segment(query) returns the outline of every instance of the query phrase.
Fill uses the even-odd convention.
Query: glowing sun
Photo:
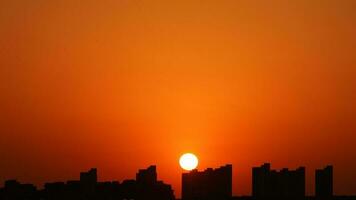
[[[190,153],[186,153],[181,156],[179,161],[180,165],[184,170],[188,170],[188,171],[192,170],[196,168],[198,164],[198,159],[194,154]]]

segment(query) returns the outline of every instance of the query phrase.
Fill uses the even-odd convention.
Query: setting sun
[[[180,165],[184,170],[188,170],[188,171],[192,170],[196,168],[198,164],[198,159],[194,154],[190,153],[186,153],[181,156],[179,161]]]

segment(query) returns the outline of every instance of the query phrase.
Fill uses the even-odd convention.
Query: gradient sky
[[[307,166],[307,194],[313,194],[314,170],[331,163],[335,168],[335,193],[340,194],[356,194],[356,11],[356,1],[352,0],[181,0],[177,1],[155,0],[85,0],[0,0],[0,181],[16,177],[23,182],[33,182],[41,186],[46,181],[57,181],[78,178],[79,172],[92,167],[98,167],[100,180],[133,178],[138,168],[143,168],[157,163],[159,178],[174,186],[176,195],[180,195],[181,170],[178,163],[179,156],[185,152],[194,152],[200,159],[199,169],[232,163],[234,167],[234,195],[251,194],[251,168],[269,160],[274,168]]]

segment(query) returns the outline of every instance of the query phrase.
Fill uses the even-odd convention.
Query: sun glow
[[[188,170],[188,171],[192,170],[196,168],[198,164],[198,159],[194,154],[190,153],[186,153],[181,156],[179,161],[180,165],[184,170]]]

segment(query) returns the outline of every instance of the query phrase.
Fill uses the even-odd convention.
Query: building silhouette
[[[135,199],[147,199],[166,200],[175,200],[174,195],[171,186],[166,184],[161,181],[157,181],[157,177],[156,166],[151,166],[146,169],[141,169],[136,175],[136,183],[137,195]]]
[[[196,170],[191,171],[187,173],[182,173],[182,200],[219,200],[230,199],[232,196],[232,165],[227,165],[216,169],[209,168],[204,171],[200,172]]]
[[[15,180],[11,180],[5,181],[4,187],[0,189],[0,200],[115,200],[127,200],[131,199],[138,200],[175,200],[174,193],[170,185],[169,185],[157,180],[156,166],[151,166],[146,169],[141,169],[136,175],[136,180],[125,180],[121,183],[117,181],[107,182],[98,182],[97,170],[93,168],[86,172],[80,172],[80,180],[70,180],[66,182],[61,182],[45,183],[44,188],[45,189],[39,190],[33,185],[29,184],[21,184]]]
[[[325,198],[334,196],[333,195],[333,168],[332,166],[328,166],[323,169],[317,169],[315,172],[315,193],[316,197],[320,197]]]
[[[305,196],[305,168],[301,167],[295,170],[290,170],[286,168],[279,171],[271,170],[269,162],[259,167],[254,167],[252,170],[252,193],[253,197],[258,198],[300,198]]]
[[[80,184],[85,193],[90,195],[90,194],[94,193],[97,185],[97,170],[96,168],[92,168],[87,172],[81,172],[80,175]]]
[[[333,167],[329,166],[315,171],[315,196],[305,196],[305,168],[301,167],[295,170],[289,170],[285,168],[281,170],[271,170],[270,164],[266,163],[259,167],[252,168],[252,196],[232,196],[232,165],[226,165],[215,169],[209,168],[203,171],[195,170],[182,174],[182,200],[356,200],[356,196],[337,196],[333,195]],[[4,186],[0,190],[0,200],[175,200],[174,193],[171,186],[157,179],[157,173],[156,166],[152,165],[145,169],[138,170],[135,179],[121,181],[123,182],[114,181],[98,182],[97,170],[93,168],[88,171],[80,173],[79,180],[71,180],[64,182],[59,182],[45,183],[44,188],[39,190],[33,184],[23,184],[15,180],[8,180],[4,182]]]
[[[157,177],[156,166],[151,166],[146,169],[140,169],[136,175],[136,180],[139,184],[146,185],[151,185],[157,182]]]
[[[5,200],[9,200],[26,199],[30,200],[35,199],[37,199],[37,190],[35,186],[31,184],[22,184],[20,183],[16,180],[7,180],[6,182],[5,180],[4,186],[1,190],[0,188],[0,199]]]

